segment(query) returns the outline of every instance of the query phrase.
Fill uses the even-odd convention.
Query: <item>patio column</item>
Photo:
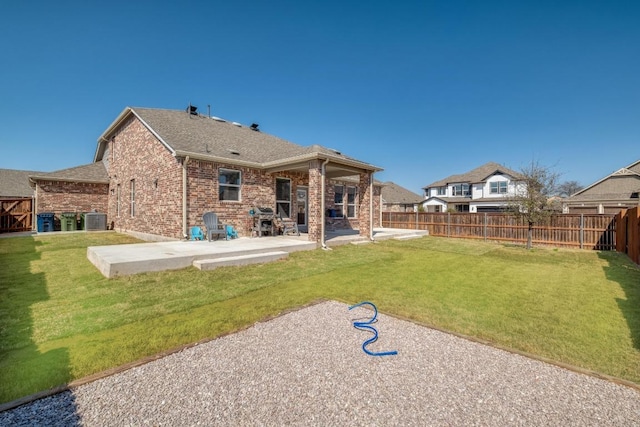
[[[309,181],[308,208],[309,212],[308,217],[308,237],[309,241],[319,242],[321,239],[323,215],[322,214],[322,178],[322,164],[321,160],[312,160],[309,165]]]
[[[366,238],[372,238],[373,201],[372,196],[373,198],[373,172],[359,173],[359,186],[358,190],[360,195],[359,200],[358,216],[359,220],[359,235]]]

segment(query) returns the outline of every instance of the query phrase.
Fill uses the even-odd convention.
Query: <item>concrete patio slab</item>
[[[87,257],[105,277],[110,278],[147,272],[155,272],[189,267],[199,260],[222,258],[231,258],[277,251],[290,252],[318,249],[318,243],[308,241],[308,235],[302,234],[298,236],[282,236],[253,238],[245,237],[231,240],[201,241],[166,241],[104,246],[95,246],[87,248]],[[328,233],[325,242],[328,247],[351,243],[371,242],[360,236],[357,230],[342,230]],[[422,230],[408,230],[382,228],[374,230],[374,240],[382,240],[396,238],[420,237],[429,233]]]
[[[224,240],[214,241],[180,241],[145,243],[105,246],[96,246],[87,248],[87,257],[100,271],[103,275],[109,278],[146,272],[153,272],[190,267],[197,260],[237,256],[276,251],[294,252],[304,250],[312,250],[318,248],[315,242],[304,241],[281,237],[271,238],[241,238],[228,241]]]

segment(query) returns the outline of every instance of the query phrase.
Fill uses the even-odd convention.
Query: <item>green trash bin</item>
[[[79,230],[85,230],[85,214],[84,212],[79,214],[80,219],[79,220]]]
[[[71,213],[68,212],[60,214],[61,231],[75,231],[77,228],[77,216],[75,212]]]

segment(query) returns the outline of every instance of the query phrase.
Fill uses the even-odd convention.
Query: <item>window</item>
[[[119,217],[120,217],[121,193],[121,188],[120,184],[117,184],[116,189],[116,216]]]
[[[443,196],[441,195],[446,195],[446,187],[437,187],[437,195]]]
[[[344,186],[340,185],[335,185],[334,197],[335,213],[335,217],[343,217],[344,207]]]
[[[239,171],[220,168],[219,171],[219,187],[218,189],[220,201],[240,201],[241,172]]]
[[[490,193],[493,194],[506,194],[507,192],[507,181],[499,181],[495,182],[491,182],[490,185]]]
[[[355,218],[356,216],[356,197],[357,193],[356,191],[356,187],[347,187],[347,217],[350,218]]]
[[[276,205],[277,209],[276,211],[277,215],[281,215],[282,217],[291,218],[291,183],[290,179],[280,178],[276,178]]]
[[[464,183],[462,184],[456,184],[452,186],[452,195],[455,196],[470,196],[469,185],[468,183]]]
[[[131,217],[135,217],[135,179],[130,180],[130,213]]]

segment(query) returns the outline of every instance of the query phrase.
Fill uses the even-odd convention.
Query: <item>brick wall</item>
[[[37,181],[36,192],[36,213],[54,213],[57,221],[59,221],[61,213],[66,213],[71,212],[78,213],[95,211],[105,213],[107,212],[107,197],[109,186],[104,184],[52,181],[43,181]]]
[[[240,236],[250,236],[253,220],[249,213],[252,208],[257,206],[275,209],[276,198],[275,193],[276,178],[286,178],[291,180],[292,212],[295,208],[295,198],[297,187],[301,185],[307,185],[307,175],[299,173],[280,172],[272,174],[246,167],[239,167],[235,165],[198,160],[191,160],[188,165],[188,181],[189,185],[188,206],[188,227],[199,226],[204,230],[203,213],[210,211],[216,213],[220,221],[233,226]],[[219,169],[227,169],[241,172],[241,182],[240,201],[220,201],[218,195]]]
[[[109,159],[108,170],[111,181],[109,188],[108,221],[113,222],[115,228],[119,230],[161,235],[176,238],[182,238],[182,166],[180,160],[174,157],[148,129],[137,118],[132,117],[120,127],[104,155]],[[132,180],[134,184],[134,212],[132,216]]]

